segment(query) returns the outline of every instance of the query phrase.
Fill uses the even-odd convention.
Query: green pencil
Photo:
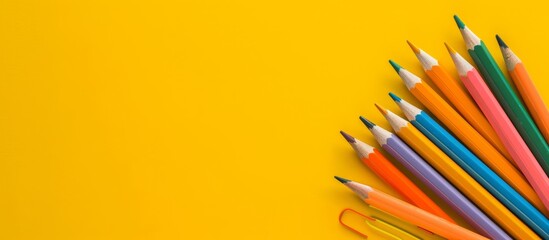
[[[517,95],[514,91],[503,73],[490,53],[482,40],[477,36],[460,20],[458,16],[454,15],[454,18],[464,39],[470,55],[476,64],[481,74],[495,96],[532,152],[544,170],[546,174],[549,174],[549,146],[526,109]]]

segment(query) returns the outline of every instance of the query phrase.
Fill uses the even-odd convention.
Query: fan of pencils
[[[433,116],[394,94],[388,93],[401,110],[406,119],[380,106],[376,106],[392,127],[393,132],[383,129],[364,117],[359,117],[382,148],[432,190],[474,228],[474,232],[457,225],[444,211],[376,149],[342,131],[343,138],[350,144],[364,164],[398,192],[405,201],[397,199],[369,186],[339,177],[335,178],[352,190],[370,206],[427,231],[434,236],[452,239],[549,239],[549,144],[549,113],[522,62],[498,35],[496,37],[508,71],[517,92],[513,88],[482,40],[465,25],[458,17],[454,17],[474,64],[472,65],[450,46],[446,45],[461,79],[456,79],[429,54],[408,42],[425,72],[449,101],[445,100],[418,76],[402,67],[393,61],[389,61],[408,89],[429,111]]]

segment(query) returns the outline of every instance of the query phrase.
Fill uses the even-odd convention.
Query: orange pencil
[[[541,97],[522,62],[515,54],[502,40],[497,34],[496,36],[497,40],[506,64],[507,69],[521,96],[534,120],[539,129],[544,136],[545,140],[549,142],[549,112]]]
[[[502,178],[526,198],[531,201],[536,198],[536,194],[524,177],[515,166],[509,162],[502,154],[481,135],[458,113],[428,85],[420,78],[392,61],[389,61],[399,75],[411,93],[422,103],[466,146],[487,165]]]
[[[362,162],[366,165],[377,175],[397,191],[402,196],[406,199],[406,201],[422,209],[447,220],[454,223],[454,220],[452,219],[435,203],[409,179],[400,171],[376,149],[342,131],[340,132],[353,148]]]
[[[478,107],[462,84],[457,80],[451,76],[449,72],[439,64],[438,60],[434,58],[421,49],[414,46],[411,42],[407,41],[421,64],[425,72],[436,86],[437,86],[461,115],[487,140],[512,163],[515,164],[502,142],[488,121]]]
[[[457,240],[467,239],[471,240],[480,239],[488,239],[480,235],[427,212],[410,204],[395,198],[371,187],[339,177],[334,177],[339,181],[352,190],[364,201],[368,204],[376,208],[403,220],[434,233],[442,237],[452,240],[456,239]]]
[[[426,161],[444,176],[450,182],[463,193],[481,209],[505,230],[514,237],[518,239],[537,239],[536,234],[523,223],[507,208],[492,195],[478,182],[424,135],[413,125],[390,111],[376,105],[388,121],[398,136],[403,140]]]

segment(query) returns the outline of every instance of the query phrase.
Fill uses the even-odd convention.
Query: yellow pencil
[[[418,48],[410,42],[407,41],[413,51],[420,62],[425,72],[436,86],[437,86],[461,115],[487,140],[503,154],[511,163],[515,164],[507,150],[490,124],[467,91],[461,83],[450,75],[448,71],[439,64],[438,60],[434,58],[424,51]]]
[[[484,138],[458,113],[428,85],[415,75],[392,61],[390,61],[393,66],[412,94],[422,103],[464,144],[487,165],[503,179],[522,195],[532,203],[537,203],[539,198],[536,193],[518,169],[513,166],[497,149]]]
[[[539,237],[527,226],[486,190],[449,157],[409,122],[395,114],[387,110],[376,105],[389,122],[392,127],[398,136],[420,155],[462,192],[505,230],[515,238],[520,239],[539,239]]]

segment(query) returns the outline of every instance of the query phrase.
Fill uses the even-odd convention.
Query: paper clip
[[[404,230],[390,223],[384,221],[378,218],[373,217],[362,214],[355,210],[348,208],[342,210],[339,216],[339,220],[340,224],[363,237],[368,239],[368,236],[365,232],[361,231],[356,228],[351,226],[344,221],[344,216],[351,214],[361,218],[361,220],[366,220],[365,222],[369,228],[381,234],[389,237],[393,239],[412,240],[418,240],[421,239]]]
[[[414,226],[417,228],[421,231],[428,234],[429,236],[434,238],[435,236],[439,236],[434,233],[428,230],[418,226]],[[387,214],[389,214],[384,211],[379,209],[378,209],[374,207],[371,206],[369,207],[379,212],[381,212]],[[370,217],[378,219],[381,219],[378,217],[374,215],[376,215],[374,211],[374,214],[370,216]]]

